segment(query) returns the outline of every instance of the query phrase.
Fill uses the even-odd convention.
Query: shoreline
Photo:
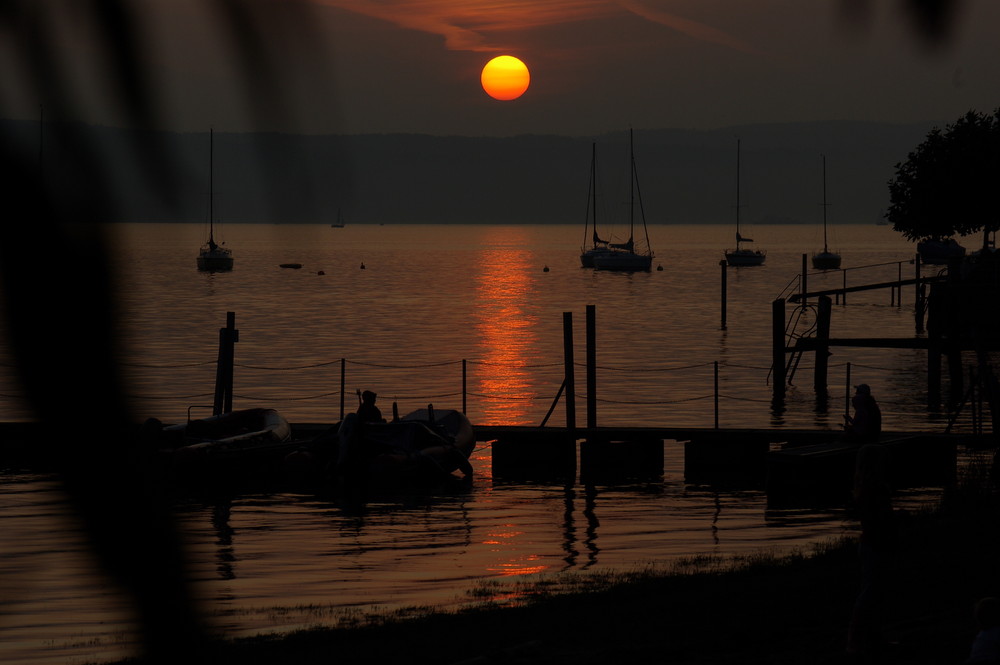
[[[963,663],[976,630],[971,608],[980,597],[1000,594],[996,562],[1000,560],[1000,506],[995,495],[974,495],[956,490],[934,511],[908,516],[901,531],[901,544],[881,618],[884,649],[876,660],[858,661],[845,653],[847,628],[860,583],[860,569],[855,538],[845,538],[817,547],[815,551],[780,557],[761,555],[725,560],[704,558],[687,561],[692,572],[624,575],[565,593],[551,594],[543,584],[533,587],[534,598],[522,607],[487,606],[451,614],[409,612],[402,618],[391,615],[351,628],[326,628],[240,639],[219,644],[204,654],[209,662],[306,664],[332,661],[362,664],[396,661],[467,665],[474,663],[582,663],[645,662],[738,664],[833,663],[862,662],[929,664]],[[143,659],[128,659],[117,663],[142,663]]]

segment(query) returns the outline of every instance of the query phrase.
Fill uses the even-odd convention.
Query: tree
[[[989,236],[1000,228],[1000,209],[994,193],[1000,181],[1000,108],[990,114],[970,111],[942,131],[935,127],[903,163],[896,164],[896,176],[889,182],[890,206],[885,216],[895,230],[911,240],[940,239],[983,232],[984,247],[988,246]]]

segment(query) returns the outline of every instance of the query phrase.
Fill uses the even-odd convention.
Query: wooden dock
[[[772,428],[762,429],[675,427],[557,427],[482,425],[474,427],[479,444],[491,448],[493,478],[499,480],[522,480],[590,483],[663,480],[665,445],[683,445],[685,481],[700,484],[734,484],[767,491],[769,503],[807,505],[828,502],[843,504],[850,487],[858,444],[844,441],[842,432],[833,430]],[[884,432],[880,442],[890,448],[897,487],[943,486],[954,478],[958,445],[983,445],[983,436],[913,432]],[[38,423],[0,423],[0,464],[9,468],[46,466],[41,441],[43,434]],[[334,427],[336,423],[293,423],[293,437],[308,440]]]

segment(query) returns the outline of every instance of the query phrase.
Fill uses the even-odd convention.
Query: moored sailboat
[[[211,272],[232,270],[234,262],[231,250],[215,242],[214,237],[214,199],[213,195],[214,179],[214,133],[210,128],[210,179],[209,202],[209,236],[205,245],[200,249],[197,259],[197,270]]]
[[[766,256],[766,252],[762,250],[751,249],[743,247],[743,243],[752,243],[753,239],[743,237],[740,232],[740,142],[738,138],[737,146],[736,191],[736,249],[725,250],[725,258],[729,266],[758,266],[764,263]]]
[[[629,212],[629,239],[623,243],[607,243],[608,251],[596,254],[592,256],[594,267],[600,270],[609,270],[630,272],[639,271],[650,271],[654,254],[650,244],[638,181],[634,153],[633,133],[631,128],[629,132],[630,144],[630,189]],[[635,206],[637,199],[642,222],[646,249],[637,251],[634,234],[635,218]]]
[[[839,253],[833,252],[828,247],[827,224],[827,211],[828,205],[826,197],[826,166],[825,155],[822,156],[823,172],[823,220],[824,248],[822,252],[812,254],[812,264],[814,269],[821,270],[832,270],[839,269],[841,265],[841,257]]]
[[[594,268],[594,256],[610,253],[609,242],[600,238],[597,229],[597,197],[596,158],[596,144],[592,144],[592,156],[590,172],[590,190],[588,194],[588,204],[585,225],[584,241],[581,251],[580,259],[582,268]],[[587,247],[588,240],[587,236],[592,226],[592,230],[590,241],[591,247]]]

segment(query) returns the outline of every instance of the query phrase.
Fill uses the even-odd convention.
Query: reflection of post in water
[[[721,500],[718,492],[714,492],[714,505],[715,509],[713,514],[713,518],[711,524],[711,531],[714,545],[718,546],[720,542],[718,533],[719,529],[718,524],[721,513]]]
[[[212,513],[211,522],[216,534],[216,542],[218,546],[217,555],[217,571],[221,579],[231,580],[236,578],[234,569],[235,557],[233,547],[233,538],[234,530],[230,524],[232,503],[231,498],[222,499],[212,507]]]
[[[564,538],[563,549],[566,554],[563,559],[566,564],[564,571],[575,566],[579,552],[576,547],[576,530],[574,516],[574,509],[575,491],[572,484],[565,485],[564,502],[564,511],[563,532]]]
[[[584,507],[583,512],[587,525],[583,542],[587,552],[587,561],[580,568],[584,570],[596,564],[598,560],[599,549],[596,544],[598,536],[597,528],[600,524],[595,511],[598,492],[595,486],[591,484],[586,484],[584,490]],[[580,552],[576,545],[578,540],[577,535],[577,530],[574,517],[576,493],[572,484],[567,484],[565,488],[564,503],[564,520],[563,527],[564,537],[563,550],[567,553],[563,559],[566,563],[565,570],[576,566]]]
[[[780,426],[784,424],[784,415],[787,410],[786,403],[783,396],[780,398],[773,398],[771,401],[771,406],[770,410],[771,414],[771,419],[770,421],[772,426]]]
[[[597,563],[598,558],[597,556],[600,550],[596,545],[596,541],[598,537],[597,528],[600,524],[596,514],[596,501],[598,493],[595,485],[587,485],[585,488],[585,504],[584,515],[587,521],[586,539],[584,543],[588,551],[588,562],[582,567],[585,569]]]

